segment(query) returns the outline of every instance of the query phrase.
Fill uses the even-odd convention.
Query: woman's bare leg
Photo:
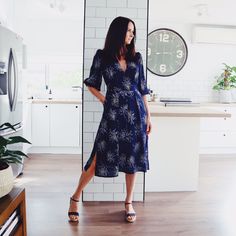
[[[132,202],[133,200],[133,194],[135,183],[136,177],[136,173],[132,174],[126,174],[126,190],[127,194],[126,197],[125,202]],[[128,204],[124,206],[128,212],[134,212],[134,210],[132,204]],[[130,220],[133,220],[134,218],[134,216],[129,216]]]
[[[78,200],[80,199],[81,194],[83,190],[92,178],[94,176],[95,172],[96,159],[96,155],[95,155],[93,160],[90,166],[87,170],[88,171],[83,170],[81,175],[79,181],[78,185],[73,195],[72,196],[73,199]],[[78,212],[78,206],[77,202],[73,201],[70,202],[69,212]],[[78,217],[79,216],[75,216],[71,215],[70,217],[72,220],[76,220]]]

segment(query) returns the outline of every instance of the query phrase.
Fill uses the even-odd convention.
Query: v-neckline
[[[118,59],[117,62],[121,71],[124,73],[126,73],[126,72],[128,68],[128,62],[126,60],[126,66],[125,70],[123,69]]]

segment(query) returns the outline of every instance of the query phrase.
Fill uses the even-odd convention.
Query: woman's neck
[[[125,47],[122,47],[119,52],[119,58],[121,59],[125,59],[126,57],[126,53],[127,51]]]
[[[116,56],[116,57],[118,61],[125,60],[126,59],[125,55],[118,55],[120,56]]]

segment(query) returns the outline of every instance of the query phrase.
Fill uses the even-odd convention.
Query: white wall
[[[14,0],[0,0],[0,24],[11,29],[13,29],[14,21]]]
[[[72,0],[64,1],[66,9],[62,13],[55,9],[50,8],[50,1],[42,0],[33,1],[29,0],[14,0],[14,9],[11,10],[14,12],[14,30],[24,38],[24,42],[27,46],[27,51],[28,73],[27,78],[29,82],[28,91],[28,96],[41,97],[46,96],[46,90],[42,92],[38,85],[34,88],[32,85],[39,82],[34,81],[37,70],[48,67],[50,71],[50,65],[61,64],[77,64],[82,74],[83,52],[83,39],[84,15],[83,0]],[[53,93],[55,97],[75,97],[71,89],[65,88],[64,90],[54,89]],[[39,72],[36,78],[40,77],[40,81],[44,82],[50,80],[46,75],[47,73],[45,69],[45,73]],[[79,77],[76,85],[81,85],[82,81],[82,76]],[[45,88],[45,84],[40,87]],[[44,74],[45,78],[41,78]]]
[[[16,10],[15,17],[16,18],[15,29],[16,31],[21,33],[27,45],[29,53],[54,54],[61,54],[65,53],[70,54],[82,54],[83,32],[83,0],[77,1],[78,2],[70,1],[66,3],[66,7],[65,12],[61,13],[55,10],[50,8],[49,4],[37,4],[38,1],[34,1],[24,0],[18,1],[16,0],[15,6]],[[77,17],[67,15],[73,10],[77,10]]]
[[[218,101],[218,93],[212,90],[212,86],[215,81],[215,76],[222,72],[222,63],[227,63],[230,65],[236,65],[236,45],[210,44],[202,44],[192,43],[192,30],[194,25],[199,24],[210,24],[231,25],[236,25],[236,20],[234,10],[236,6],[236,2],[232,0],[222,1],[203,1],[207,4],[208,14],[198,17],[196,4],[200,3],[200,1],[193,1],[185,0],[177,1],[167,0],[163,1],[157,0],[149,0],[149,32],[162,27],[170,28],[181,34],[187,43],[189,54],[187,62],[183,69],[178,73],[169,77],[160,77],[155,75],[148,71],[148,83],[155,93],[158,93],[159,97],[189,97],[196,101],[202,102],[209,101]]]

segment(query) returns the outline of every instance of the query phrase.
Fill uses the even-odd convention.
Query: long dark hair
[[[105,59],[110,60],[110,59],[115,60],[119,59],[123,55],[125,56],[126,60],[130,60],[134,59],[135,55],[135,50],[136,30],[135,23],[130,19],[125,17],[119,16],[114,19],[110,25],[107,34],[103,51],[104,51],[104,53]],[[133,31],[134,36],[130,44],[129,45],[125,45],[125,39],[129,22],[131,22],[134,26],[134,33]]]

